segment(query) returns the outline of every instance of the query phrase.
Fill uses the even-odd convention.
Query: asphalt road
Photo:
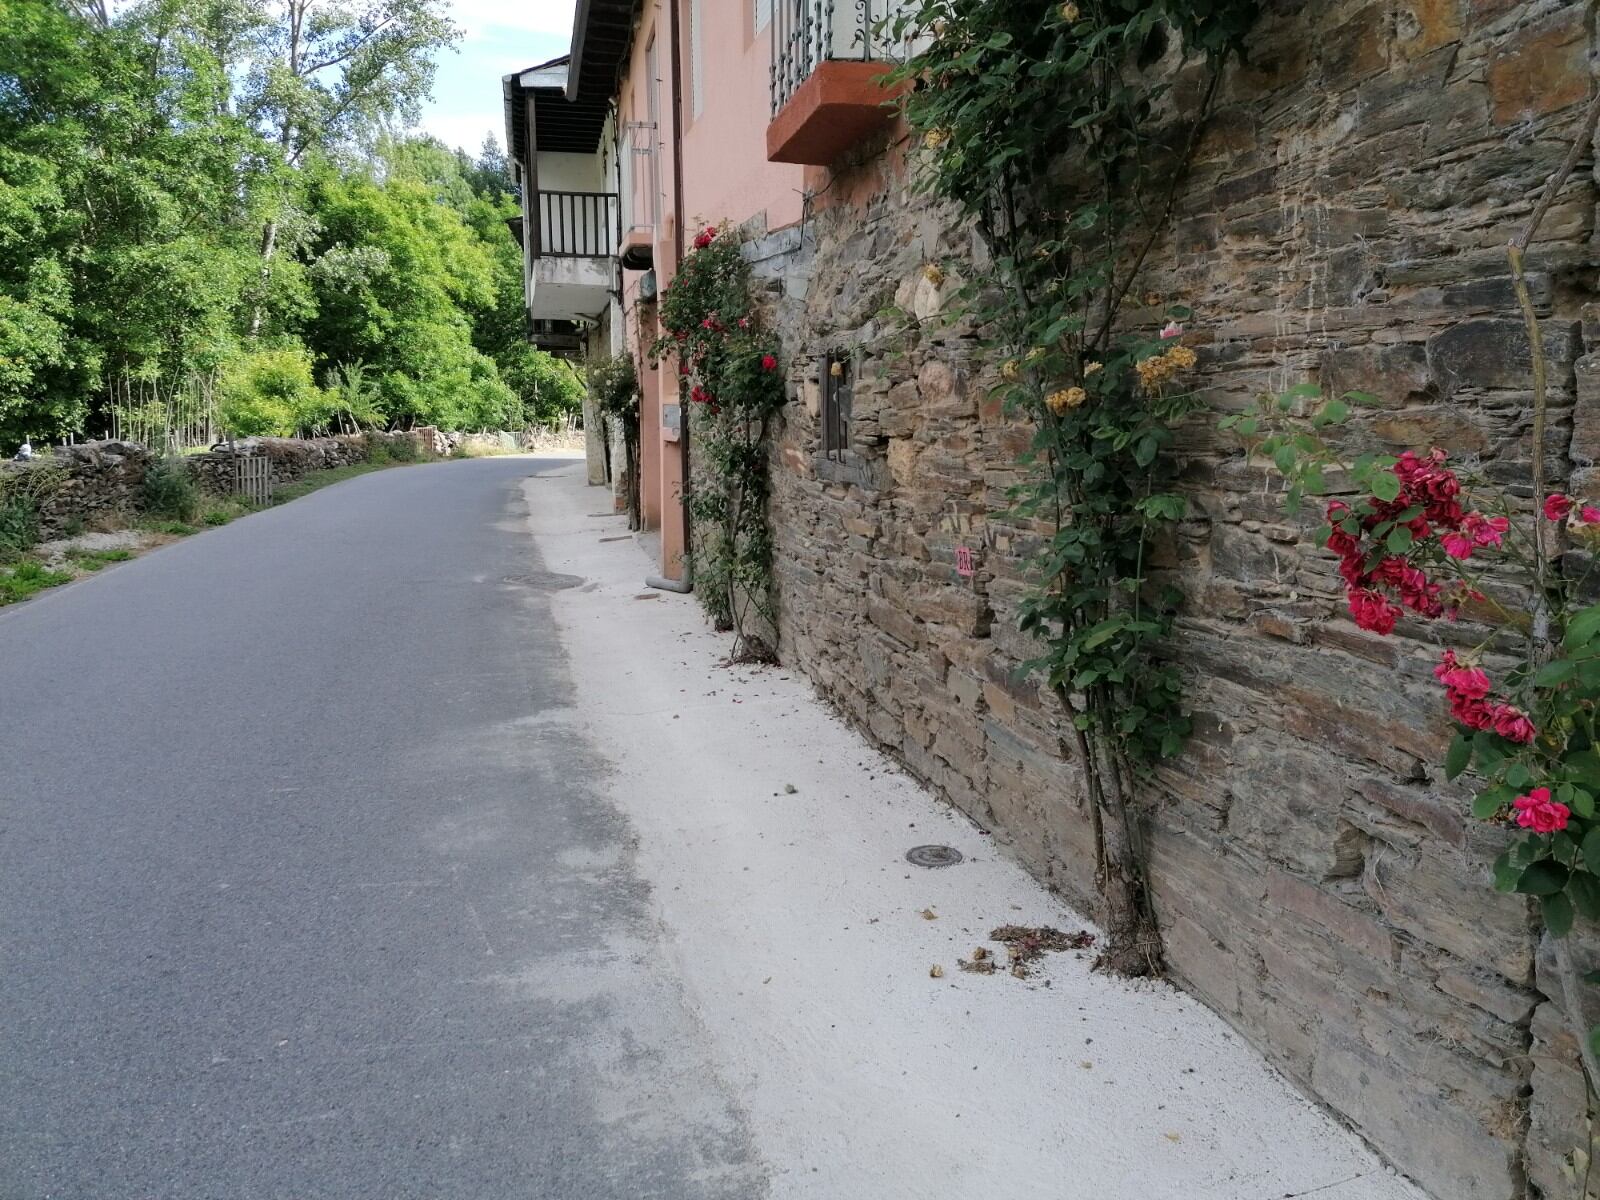
[[[7,1200],[222,1200],[755,1197],[767,1190],[743,1117],[718,1080],[707,1038],[689,1009],[633,859],[628,821],[601,796],[604,750],[589,743],[572,713],[570,666],[548,620],[551,589],[583,582],[543,571],[525,528],[520,481],[557,463],[500,458],[404,468],[359,478],[193,538],[0,613],[0,1196]]]

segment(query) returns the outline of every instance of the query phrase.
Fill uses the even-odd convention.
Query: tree
[[[273,18],[261,37],[259,54],[248,75],[246,108],[258,128],[275,140],[284,164],[298,168],[311,148],[345,148],[371,140],[375,133],[396,121],[413,122],[431,88],[434,71],[432,53],[454,42],[461,34],[447,14],[446,0],[273,0]],[[282,217],[277,211],[267,218],[262,230],[260,252],[263,289],[269,285]],[[257,304],[251,320],[252,336],[260,332],[264,306]]]

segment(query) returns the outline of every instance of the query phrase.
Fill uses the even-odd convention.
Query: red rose
[[[1533,788],[1528,794],[1516,797],[1513,805],[1517,813],[1516,822],[1519,826],[1531,829],[1538,834],[1548,834],[1565,829],[1569,823],[1570,811],[1566,805],[1553,801],[1548,787]]]
[[[777,359],[772,354],[767,354],[762,357],[761,366],[764,371],[772,371],[776,369],[777,365]]]
[[[1546,499],[1543,510],[1544,517],[1552,521],[1564,521],[1570,513],[1573,505],[1571,498],[1561,493],[1552,493]]]

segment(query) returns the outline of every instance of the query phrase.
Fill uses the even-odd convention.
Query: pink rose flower
[[[1402,609],[1375,590],[1351,588],[1348,595],[1349,610],[1355,622],[1360,628],[1383,635],[1391,634]]]
[[[1521,827],[1531,829],[1538,834],[1547,834],[1566,829],[1571,814],[1568,807],[1551,799],[1550,788],[1540,787],[1514,799],[1513,805],[1517,813],[1516,822]]]
[[[1522,744],[1532,743],[1536,736],[1536,729],[1528,715],[1510,704],[1500,704],[1492,707],[1491,711],[1492,727],[1495,733],[1507,740]]]
[[[1454,559],[1463,560],[1470,558],[1476,546],[1475,542],[1471,536],[1464,532],[1451,532],[1442,536],[1440,542],[1447,555]]]
[[[1470,698],[1481,699],[1487,696],[1491,689],[1491,680],[1481,668],[1461,665],[1452,650],[1445,650],[1439,665],[1434,668],[1434,674],[1447,689]]]
[[[1475,512],[1467,514],[1464,524],[1464,532],[1470,535],[1476,547],[1501,546],[1504,534],[1509,530],[1510,522],[1506,517],[1487,518],[1480,513]]]
[[[1553,521],[1564,521],[1571,511],[1573,504],[1571,498],[1561,493],[1552,493],[1546,499],[1543,509],[1543,513],[1546,519]]]

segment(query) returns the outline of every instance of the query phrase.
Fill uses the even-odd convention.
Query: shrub
[[[406,463],[418,461],[419,455],[419,449],[416,441],[411,435],[403,434],[392,438],[387,441],[389,456],[392,461]]]
[[[257,350],[233,359],[224,370],[218,414],[224,428],[236,436],[289,436],[304,424],[307,428],[326,423],[331,416],[329,402],[313,382],[311,358],[305,348],[284,346]]]
[[[181,458],[174,456],[151,463],[146,472],[143,487],[143,505],[147,512],[157,516],[183,522],[189,522],[199,510],[201,503],[200,489]]]
[[[341,364],[325,374],[325,385],[314,408],[304,408],[298,413],[297,429],[304,436],[319,436],[331,433],[353,433],[382,426],[383,418],[379,405],[380,393],[376,382],[368,376],[365,364],[358,360],[352,363]]]

